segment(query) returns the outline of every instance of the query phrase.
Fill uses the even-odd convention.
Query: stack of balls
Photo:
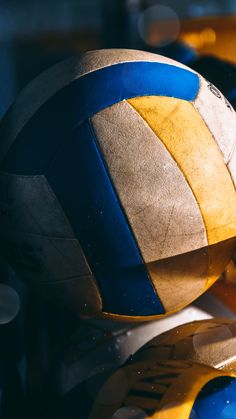
[[[233,108],[216,87],[194,71],[179,63],[155,54],[132,50],[103,50],[90,52],[57,65],[42,74],[24,90],[6,115],[1,126],[0,169],[1,208],[0,213],[1,248],[8,262],[19,276],[56,302],[64,304],[81,316],[107,317],[114,320],[141,321],[153,320],[170,314],[188,305],[209,288],[219,277],[234,254],[236,246],[236,120]],[[162,361],[150,359],[125,367],[125,374],[129,377],[125,395],[108,408],[98,401],[92,408],[89,418],[118,419],[133,416],[119,416],[115,411],[132,406],[145,412],[146,417],[165,418],[193,418],[192,406],[199,393],[197,418],[205,418],[204,409],[214,398],[215,382],[220,393],[227,387],[232,395],[236,388],[234,375],[185,360]],[[110,389],[123,369],[119,370],[107,385]],[[150,382],[155,387],[150,391]]]

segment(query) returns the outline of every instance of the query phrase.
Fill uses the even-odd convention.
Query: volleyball
[[[102,418],[106,419],[115,418],[143,418],[170,419],[181,418],[185,419],[206,418],[219,418],[225,416],[231,418],[235,417],[235,400],[236,380],[235,375],[199,364],[188,361],[164,361],[151,360],[144,362],[138,362],[130,366],[123,367],[116,372],[109,378],[98,392],[94,403],[88,412],[87,418],[94,419]]]
[[[8,262],[17,274],[57,302],[65,304],[79,314],[141,321],[154,319],[171,313],[189,304],[205,291],[220,276],[235,251],[236,221],[236,120],[233,108],[215,86],[184,65],[159,55],[133,50],[95,50],[57,64],[45,72],[27,86],[6,114],[0,128],[0,183],[1,197],[0,212],[1,248]]]

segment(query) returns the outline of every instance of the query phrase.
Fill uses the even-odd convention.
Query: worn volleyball
[[[0,173],[1,207],[0,212],[1,248],[8,261],[18,275],[35,285],[46,295],[83,315],[101,315],[115,318],[142,321],[156,318],[173,312],[187,305],[205,291],[223,272],[235,249],[236,217],[236,195],[235,191],[236,169],[236,120],[234,110],[216,87],[185,66],[162,56],[134,50],[103,50],[90,52],[58,64],[41,75],[21,93],[3,120],[0,130]]]

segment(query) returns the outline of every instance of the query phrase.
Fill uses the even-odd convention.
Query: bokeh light
[[[166,6],[160,5],[156,5],[148,8],[142,13],[138,21],[138,31],[140,36],[144,41],[147,44],[153,47],[161,47],[166,46],[176,40],[180,32],[180,21],[178,16],[175,11],[171,8]]]
[[[113,414],[111,419],[146,419],[147,417],[147,416],[144,411],[136,407],[128,406],[126,407],[122,407],[120,408]]]
[[[18,294],[13,288],[9,286],[4,284],[0,284],[0,324],[3,325],[8,323],[14,320],[18,313],[20,309],[20,299]]]
[[[198,31],[188,32],[184,34],[181,35],[181,39],[189,45],[194,48],[199,49],[206,47],[208,47],[214,45],[216,41],[216,33],[214,29],[210,27],[206,27]]]

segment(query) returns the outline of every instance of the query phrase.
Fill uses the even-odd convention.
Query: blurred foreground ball
[[[178,360],[161,362],[151,359],[141,362],[136,362],[132,365],[120,368],[107,377],[103,376],[92,377],[88,386],[88,381],[83,383],[49,407],[41,419],[67,419],[69,411],[71,419],[81,418],[87,419],[196,419],[216,418],[221,419],[235,419],[236,407],[236,379],[234,374],[223,372],[207,366],[188,361]]]
[[[155,321],[141,323],[119,322],[107,319],[96,319],[82,320],[76,330],[60,347],[58,346],[52,358],[51,368],[53,379],[53,392],[61,396],[67,393],[80,383],[89,380],[93,382],[93,377],[97,375],[100,371],[113,371],[123,364],[146,343],[158,335],[176,326],[191,321],[189,320],[212,318],[211,314],[202,308],[196,307],[192,304],[179,312]]]
[[[88,53],[57,65],[40,76],[25,89],[5,117],[0,130],[0,179],[1,201],[0,222],[2,249],[8,261],[19,275],[39,287],[44,294],[66,304],[80,314],[110,316],[117,319],[144,320],[167,314],[187,305],[208,288],[224,270],[235,249],[236,221],[236,196],[234,183],[236,178],[236,118],[232,107],[217,89],[192,70],[176,62],[158,55],[132,50],[102,50]]]
[[[145,362],[139,362],[119,370],[112,375],[98,393],[94,404],[88,417],[90,419],[137,419],[145,419],[149,418],[162,419],[194,419],[221,418],[234,419],[236,414],[236,378],[228,373],[219,371],[213,368],[195,363],[184,361],[167,361],[163,363],[149,360]]]

